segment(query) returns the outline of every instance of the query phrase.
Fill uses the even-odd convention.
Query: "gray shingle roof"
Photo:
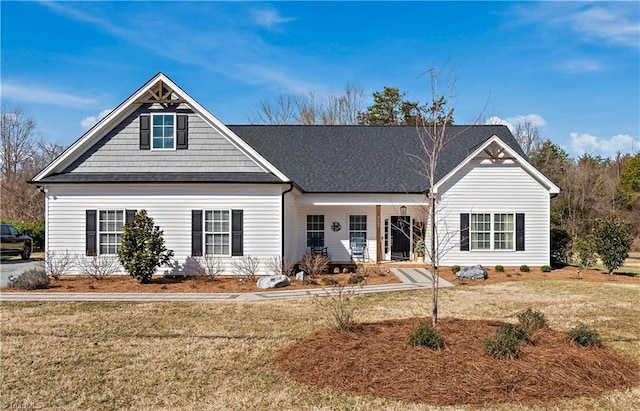
[[[261,154],[305,192],[402,193],[422,193],[428,188],[426,176],[421,175],[422,167],[411,155],[420,155],[421,151],[416,126],[301,126],[235,125],[228,127]],[[438,162],[437,179],[440,179],[464,160],[468,154],[494,134],[524,157],[522,150],[507,127],[495,125],[481,126],[449,126],[446,134],[453,136],[460,133],[442,152]]]

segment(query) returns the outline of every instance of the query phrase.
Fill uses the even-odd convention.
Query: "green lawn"
[[[277,370],[272,360],[272,354],[313,330],[326,326],[326,317],[310,299],[249,303],[1,303],[1,336],[2,408],[31,405],[38,408],[97,410],[122,409],[181,409],[278,410],[282,409],[325,410],[375,409],[406,410],[455,409],[403,403],[372,397],[359,397],[301,385]],[[606,344],[640,361],[640,286],[615,283],[590,283],[575,281],[526,281],[441,290],[440,316],[473,319],[496,319],[515,321],[515,313],[529,307],[543,310],[553,328],[566,330],[584,320],[601,331]],[[362,322],[425,315],[429,311],[430,291],[370,295],[357,298]],[[557,409],[566,410],[640,409],[640,386],[631,391],[613,393],[601,398],[557,402]],[[533,409],[512,404],[486,407],[493,410]]]

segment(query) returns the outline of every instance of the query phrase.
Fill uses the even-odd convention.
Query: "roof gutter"
[[[282,262],[285,258],[285,195],[293,190],[294,186],[293,182],[289,182],[289,188],[282,192],[281,203],[281,252]]]

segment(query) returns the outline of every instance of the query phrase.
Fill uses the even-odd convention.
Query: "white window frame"
[[[493,219],[492,224],[492,246],[495,251],[515,251],[515,236],[516,238],[515,229],[515,213],[494,213],[492,216]],[[496,225],[498,225],[497,216],[511,216],[511,230],[498,230]],[[507,241],[498,240],[498,234],[511,235],[511,248],[498,248],[497,246],[498,242],[505,243]],[[500,224],[506,224],[509,222],[502,222]]]
[[[176,113],[151,113],[150,136],[151,141],[150,146],[152,151],[175,151],[177,142],[177,117]],[[154,118],[160,116],[173,116],[173,148],[156,148],[154,145]],[[166,139],[163,135],[163,146]],[[163,129],[164,131],[164,124]]]
[[[507,212],[477,212],[469,214],[469,251],[476,251],[480,252],[493,251],[515,251],[516,247],[516,230],[515,213]],[[512,229],[510,230],[497,230],[496,226],[497,220],[497,216],[506,216],[511,215]],[[497,240],[498,234],[511,234],[511,248],[500,248],[496,247],[497,242],[502,240]],[[479,233],[489,234],[489,239],[481,242],[485,244],[488,242],[488,247],[484,248],[477,248],[477,239],[474,246],[474,234],[481,234]],[[488,223],[485,219],[481,224],[488,224],[488,230],[478,230],[477,225],[474,225],[474,216],[479,216],[477,215],[489,216]]]
[[[232,214],[231,209],[205,209],[203,213],[204,220],[203,223],[203,251],[205,256],[226,257],[231,257],[232,253]],[[228,253],[215,253],[215,239],[217,235],[226,236],[228,240],[227,244],[228,246]],[[226,231],[222,230],[215,230],[215,223],[219,221],[223,222],[223,220],[215,220],[215,212],[227,212],[227,222],[228,228]],[[211,230],[207,230],[207,223],[209,220],[211,224]],[[210,235],[212,239],[211,244],[207,240],[208,235]],[[211,213],[211,219],[207,220],[207,213]],[[209,243],[211,246],[211,253],[209,253]]]
[[[349,228],[348,226],[349,236],[349,243],[354,236],[353,234],[355,233],[357,237],[360,237],[363,232],[365,241],[367,241],[368,232],[367,228],[368,222],[368,216],[365,214],[352,214],[354,215],[349,215],[348,220]],[[364,230],[352,229],[352,217],[364,217],[364,221],[353,222],[353,224],[360,224],[364,223]]]
[[[306,240],[307,238],[306,247],[312,247],[312,244],[308,243],[310,242],[309,234],[311,233],[318,234],[322,234],[322,244],[318,247],[325,247],[326,238],[325,235],[325,214],[307,214],[306,217],[306,234],[307,232]],[[321,223],[318,221],[309,221],[309,217],[322,217],[322,229],[309,229],[310,224],[313,225],[317,225]]]
[[[121,209],[103,209],[97,211],[97,233],[97,255],[108,255],[112,256],[117,255],[118,250],[121,245],[123,231],[125,223],[126,211]],[[117,217],[117,213],[120,213],[122,225],[118,228],[121,230],[112,230],[108,229],[104,230],[102,228],[102,222],[109,224],[109,222],[114,222],[117,224],[117,218],[113,220],[109,218],[109,213],[114,213]],[[108,240],[104,243],[107,248],[107,252],[102,252],[103,241],[101,237],[106,234]],[[109,250],[109,246],[115,246],[115,252],[110,254]],[[110,236],[115,236],[116,240],[115,242],[109,241]],[[107,219],[102,218],[102,213],[107,213]]]

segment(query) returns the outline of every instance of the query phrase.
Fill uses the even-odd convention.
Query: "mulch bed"
[[[549,329],[539,330],[533,335],[533,345],[524,346],[519,359],[499,360],[483,352],[483,339],[493,335],[502,322],[492,321],[449,319],[440,320],[438,327],[446,342],[446,349],[440,350],[410,346],[407,342],[408,335],[423,319],[416,318],[357,324],[352,332],[339,333],[330,329],[316,331],[276,354],[276,361],[280,369],[291,374],[294,379],[310,385],[348,392],[358,395],[368,395],[410,402],[419,402],[442,406],[449,405],[483,405],[489,403],[515,403],[531,405],[545,405],[561,399],[599,396],[609,391],[634,387],[640,382],[640,365],[607,347],[585,348],[571,343],[565,333]]]

